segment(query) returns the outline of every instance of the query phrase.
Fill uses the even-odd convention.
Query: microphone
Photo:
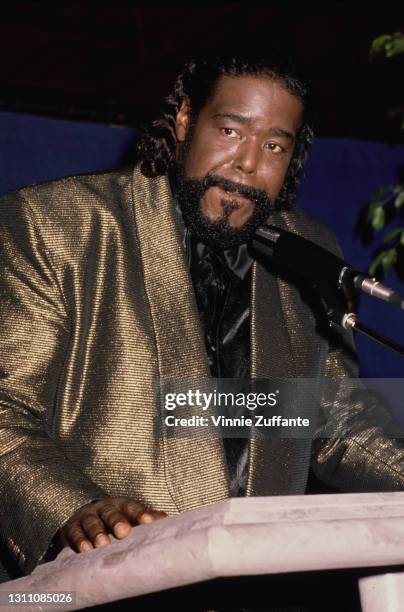
[[[252,250],[272,259],[276,264],[298,274],[316,286],[329,288],[330,284],[339,290],[343,286],[353,286],[357,289],[404,309],[404,297],[372,278],[356,270],[345,261],[327,250],[302,237],[271,225],[263,225],[256,232],[252,240]]]

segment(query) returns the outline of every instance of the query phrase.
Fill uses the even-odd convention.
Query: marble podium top
[[[230,499],[189,512],[162,519],[151,524],[135,527],[126,539],[113,541],[111,545],[76,555],[71,549],[64,549],[54,561],[39,565],[30,576],[0,584],[0,610],[10,610],[10,606],[4,604],[8,592],[37,592],[74,591],[77,599],[70,605],[24,605],[24,610],[73,610],[224,576],[252,575],[326,569],[391,565],[404,563],[404,492],[386,493],[344,494],[243,498]]]

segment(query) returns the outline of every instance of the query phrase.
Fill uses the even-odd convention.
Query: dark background
[[[212,3],[58,2],[17,2],[3,3],[0,9],[0,47],[1,69],[0,110],[15,110],[68,118],[135,126],[158,112],[161,100],[169,91],[180,66],[193,55],[218,46],[230,47],[239,41],[282,46],[296,56],[304,72],[313,80],[316,105],[316,134],[323,137],[345,137],[379,141],[400,142],[399,117],[393,110],[403,105],[403,63],[400,56],[387,61],[369,61],[369,49],[372,39],[378,35],[404,29],[404,10],[399,4],[342,3]]]

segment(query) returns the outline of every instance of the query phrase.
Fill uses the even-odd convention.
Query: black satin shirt
[[[247,244],[217,252],[195,238],[186,229],[185,242],[189,267],[196,297],[199,315],[204,332],[205,342],[211,374],[215,378],[250,378],[250,313],[251,273],[252,259],[247,252]],[[245,494],[248,454],[246,439],[226,438],[223,441],[230,474],[230,496],[241,496]]]
[[[216,252],[194,238],[188,232],[187,241],[188,261],[198,307],[199,314],[204,332],[209,364],[212,376],[216,378],[250,378],[250,289],[252,260],[248,254],[246,244],[220,252]]]

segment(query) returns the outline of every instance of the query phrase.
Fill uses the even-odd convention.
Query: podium
[[[339,494],[243,498],[230,499],[134,528],[125,540],[113,540],[112,545],[79,554],[65,548],[54,561],[39,565],[31,575],[0,584],[0,610],[10,611],[9,593],[75,593],[71,603],[24,604],[23,610],[75,610],[225,577],[258,576],[352,568],[378,568],[404,565],[404,492],[388,493]],[[387,599],[388,588],[380,586],[383,576],[363,578],[360,589],[363,612],[375,612],[371,600],[376,587],[369,581],[378,580],[377,596],[379,602]],[[384,612],[404,610],[404,590],[403,586],[401,608],[378,606]],[[400,590],[396,587],[395,598]]]

